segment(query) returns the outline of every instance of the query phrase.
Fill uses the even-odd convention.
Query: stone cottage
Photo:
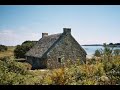
[[[63,66],[64,64],[65,66],[66,60],[70,60],[73,64],[78,60],[80,60],[80,63],[85,63],[86,61],[86,55],[87,55],[85,51],[73,37],[71,34],[71,29],[69,28],[63,28],[63,33],[56,34],[50,35],[47,34],[49,33],[42,33],[42,38],[37,42],[35,46],[33,46],[26,54],[25,53],[27,62],[31,64],[32,65],[32,69],[48,68],[49,69],[54,68],[58,68]]]

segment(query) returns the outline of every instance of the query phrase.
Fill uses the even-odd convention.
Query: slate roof
[[[25,55],[27,56],[31,56],[41,58],[44,54],[54,43],[55,42],[57,41],[62,34],[62,33],[58,34],[54,34],[46,36],[45,36],[38,41],[36,45],[31,48]]]

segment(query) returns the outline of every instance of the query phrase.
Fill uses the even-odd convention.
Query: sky
[[[87,44],[93,44],[114,43],[120,43],[120,5],[0,5],[0,44],[11,46],[14,46],[20,44],[25,41],[28,40],[33,40],[37,41],[38,40],[42,37],[42,33],[46,31],[49,35],[52,34],[61,33],[63,32],[63,28],[71,28],[71,33],[74,38],[78,41],[80,45]]]

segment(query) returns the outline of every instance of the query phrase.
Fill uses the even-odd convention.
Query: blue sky
[[[120,43],[120,34],[119,36],[120,28],[120,6],[118,5],[1,5],[0,8],[0,44],[9,45],[15,45],[20,44],[25,41],[28,40],[39,40],[41,37],[41,33],[43,32],[47,32],[50,34],[62,33],[63,32],[63,28],[71,28],[71,32],[74,38],[81,44],[95,44],[93,43],[101,44],[105,42],[108,43],[112,42],[115,43]]]

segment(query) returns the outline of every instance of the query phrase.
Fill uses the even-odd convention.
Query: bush
[[[7,46],[3,45],[0,45],[0,51],[3,51],[1,52],[6,51],[7,51],[8,47],[7,49]]]
[[[32,72],[28,71],[26,66],[30,66],[26,63],[15,62],[14,60],[8,60],[0,61],[0,84],[3,85],[101,85],[120,84],[120,76],[118,72],[120,72],[120,63],[119,59],[116,59],[108,63],[102,62],[96,62],[98,63],[88,65],[88,64],[81,65],[75,64],[77,65],[70,65],[69,68],[67,67],[56,69],[51,70],[47,71],[44,72],[44,71],[35,70],[35,73],[33,70]]]
[[[95,58],[94,58],[89,61],[88,60],[88,64],[83,64],[81,65],[78,61],[77,64],[73,64],[68,60],[67,64],[68,64],[67,68],[66,66],[62,68],[49,70],[45,71],[35,70],[28,70],[32,67],[30,65],[26,63],[16,62],[15,61],[10,59],[11,58],[5,58],[2,60],[0,60],[0,84],[3,85],[117,85],[115,84],[120,85],[120,60],[119,55],[115,57],[111,51],[106,49],[107,50],[103,50],[102,55],[98,60]],[[105,55],[109,56],[109,55],[113,57],[109,61],[101,57],[106,57]],[[106,54],[106,51],[110,52]]]
[[[3,61],[0,60],[0,85],[21,85],[32,84],[30,83],[34,84],[36,83],[34,82],[38,81],[36,79],[33,83],[30,79],[30,78],[34,78],[35,77],[28,73],[27,67],[30,66],[26,63],[22,64],[24,63],[17,62],[13,60],[7,59],[6,59]]]
[[[116,56],[120,55],[120,49],[115,49],[114,52],[115,57]]]
[[[98,50],[96,50],[94,56],[100,57],[101,55],[100,51]]]
[[[14,51],[14,56],[17,58],[25,58],[25,53],[31,49],[36,43],[36,41],[26,41],[21,44],[23,45],[17,45],[17,46]]]
[[[6,57],[1,57],[0,60],[2,61],[10,59],[10,57],[8,56],[4,56]]]

